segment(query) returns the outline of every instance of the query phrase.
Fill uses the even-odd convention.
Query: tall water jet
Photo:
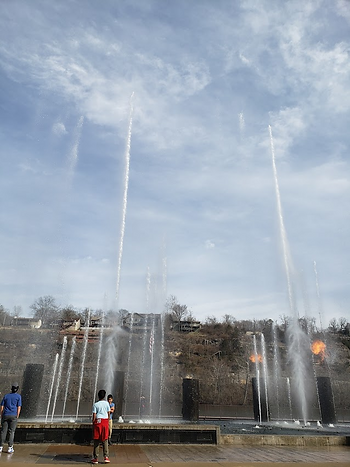
[[[74,336],[72,340],[71,347],[70,355],[68,365],[66,383],[64,398],[62,413],[62,418],[63,418],[65,414],[66,406],[68,395],[70,381],[71,377],[73,363],[74,353],[75,355],[76,341],[76,337]]]
[[[77,125],[73,139],[73,144],[71,149],[68,155],[67,166],[68,164],[67,171],[67,188],[70,189],[75,169],[78,159],[78,154],[81,135],[83,125],[84,121],[84,117],[80,115]]]
[[[101,359],[104,330],[104,321],[105,315],[103,311],[102,313],[101,320],[101,324],[99,336],[98,357],[97,355],[96,372],[95,381],[94,392],[94,396],[93,400],[95,401],[97,397],[97,393],[98,389],[97,388],[99,376]]]
[[[267,358],[266,349],[265,338],[263,333],[261,333],[261,343],[262,357],[263,377],[264,384],[265,400],[267,417],[269,417],[270,410],[269,409],[268,385],[268,377]]]
[[[84,117],[80,116],[73,134],[73,141],[70,149],[68,152],[66,162],[65,175],[63,179],[63,186],[61,202],[61,209],[63,213],[69,204],[73,178],[78,159],[80,141],[82,129],[84,121]],[[66,234],[62,230],[61,222],[57,230],[59,238],[58,239],[59,248],[61,249],[61,257],[63,258],[60,269],[58,272],[58,279],[61,286],[61,292],[62,296],[66,292],[65,287],[65,280],[64,276],[66,271],[66,252],[64,251],[66,242]]]
[[[278,347],[277,334],[277,327],[275,323],[273,325],[273,338],[274,360],[274,383],[277,407],[277,418],[280,419],[280,383],[279,385],[281,375],[280,364],[279,351]]]
[[[320,326],[321,332],[323,329],[323,310],[319,287],[318,274],[316,261],[314,261],[313,264],[315,279],[316,290],[318,302],[319,316]]]
[[[119,295],[121,271],[126,220],[128,193],[129,182],[130,160],[131,138],[132,133],[133,111],[133,102],[134,92],[133,92],[130,99],[130,106],[129,119],[128,132],[126,144],[125,157],[124,186],[123,192],[122,213],[119,244],[117,267],[116,287],[115,298],[116,307],[118,310]],[[115,374],[116,352],[116,330],[114,329],[111,334],[106,346],[107,348],[107,353],[109,357],[106,361],[106,383],[105,385],[108,391],[112,391]]]
[[[254,355],[254,360],[256,368],[256,386],[257,390],[258,410],[258,420],[260,424],[262,420],[262,413],[261,396],[260,375],[259,363],[260,359],[258,354],[257,347],[256,335],[254,333],[253,337]]]
[[[289,327],[289,355],[293,370],[293,378],[296,383],[296,389],[301,409],[301,415],[305,425],[307,420],[307,413],[306,384],[307,370],[305,364],[305,335],[301,329],[298,320],[299,318],[295,302],[292,285],[292,266],[291,257],[288,246],[286,230],[284,223],[280,193],[275,158],[274,144],[271,125],[269,125],[270,147],[271,147],[272,165],[274,178],[277,209],[282,247],[283,260],[287,283],[289,304],[292,315],[291,325]]]
[[[146,365],[147,343],[147,327],[149,319],[149,315],[147,313],[145,316],[144,329],[143,328],[142,344],[142,358],[140,364],[140,400],[141,402],[141,397],[145,397],[144,393],[145,391],[145,387]],[[141,409],[140,411],[140,418],[142,418]]]
[[[133,330],[134,319],[134,315],[132,312],[130,315],[130,325],[128,343],[128,350],[127,365],[127,369],[125,383],[125,394],[124,398],[125,402],[124,409],[124,413],[127,413],[127,404],[129,392],[130,375],[131,367],[132,342]]]
[[[49,391],[49,395],[46,413],[45,420],[47,422],[52,395],[53,391],[54,383],[56,376],[57,369],[59,357],[59,355],[60,354],[56,353],[55,358],[51,379],[50,387]]]
[[[164,243],[163,248],[164,251],[162,257],[162,302],[161,307],[162,305],[160,321],[161,330],[160,353],[160,381],[159,404],[159,416],[163,415],[162,414],[163,395],[164,383],[164,361],[165,327],[165,305],[167,293],[167,258],[165,255],[165,245]]]
[[[149,343],[150,360],[150,384],[149,391],[150,395],[149,397],[150,415],[153,414],[153,393],[154,387],[153,389],[154,381],[154,366],[155,364],[154,359],[155,355],[154,354],[155,332],[155,318],[154,313],[152,317],[151,331]]]
[[[117,267],[116,295],[117,304],[119,297],[120,279],[123,251],[124,237],[125,233],[126,217],[127,208],[128,192],[129,182],[130,160],[131,138],[132,133],[133,111],[133,102],[134,92],[133,92],[130,99],[130,106],[129,123],[128,132],[125,155],[125,161],[124,184],[123,198],[122,211],[122,217],[120,234],[119,251]]]
[[[52,422],[53,420],[57,401],[58,393],[60,386],[64,361],[67,347],[67,336],[64,336],[63,341],[62,349],[60,359],[59,361],[58,372],[55,391],[53,405],[51,419]]]
[[[81,363],[80,368],[80,372],[79,385],[77,402],[76,415],[76,420],[78,417],[79,413],[80,403],[82,388],[83,379],[85,364],[86,355],[87,349],[88,339],[90,320],[91,311],[92,310],[88,309],[87,317],[86,319],[87,325],[85,328],[83,342],[83,349]]]
[[[271,125],[269,125],[270,145],[271,149],[272,163],[275,187],[275,191],[277,206],[277,210],[282,248],[283,260],[287,282],[288,294],[290,309],[294,315],[295,311],[295,307],[292,287],[291,270],[291,259],[287,240],[287,236],[282,212],[282,207],[278,180],[277,171],[275,160],[275,154],[273,138]]]

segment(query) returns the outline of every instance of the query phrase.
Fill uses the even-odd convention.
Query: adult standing
[[[2,452],[4,444],[6,440],[7,434],[9,434],[8,447],[8,453],[13,453],[14,451],[13,445],[15,432],[22,405],[21,395],[18,392],[19,387],[18,383],[13,383],[11,389],[11,393],[6,394],[3,398],[1,402],[1,424],[0,447],[0,452]]]
[[[94,444],[92,464],[98,464],[99,446],[102,441],[103,450],[104,463],[109,463],[109,448],[108,446],[109,428],[110,408],[109,403],[105,400],[106,392],[105,390],[100,390],[98,393],[99,400],[94,403],[92,412],[93,434],[93,440]]]

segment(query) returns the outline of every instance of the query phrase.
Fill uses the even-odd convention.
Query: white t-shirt
[[[100,401],[94,403],[92,411],[92,413],[96,413],[96,418],[99,419],[108,419],[108,412],[110,411],[110,407],[108,402],[104,400],[100,400]]]

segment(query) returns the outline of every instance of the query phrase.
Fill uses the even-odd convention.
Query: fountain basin
[[[219,444],[244,445],[303,446],[329,446],[350,445],[350,424],[339,424],[333,427],[320,427],[314,426],[296,427],[291,423],[286,426],[275,424],[265,424],[260,426],[248,421],[227,420],[209,424],[203,423],[198,424],[146,423],[129,423],[113,424],[112,443],[123,444]],[[22,443],[90,444],[92,437],[92,423],[70,422],[50,422],[30,421],[18,423],[15,442]]]
[[[220,436],[220,427],[211,425],[177,424],[157,424],[123,423],[123,424],[113,424],[112,442],[122,444],[218,444]],[[47,423],[35,422],[19,422],[16,431],[16,443],[64,443],[89,444],[92,439],[92,423],[56,422]]]

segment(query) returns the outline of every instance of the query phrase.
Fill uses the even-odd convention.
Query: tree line
[[[78,309],[71,305],[60,306],[56,303],[56,299],[50,295],[37,298],[30,307],[31,312],[33,319],[41,320],[43,327],[49,327],[54,323],[61,321],[68,321],[80,319],[81,323],[85,324],[89,309]],[[225,314],[221,319],[214,315],[208,316],[202,324],[202,326],[216,328],[234,327],[238,330],[246,332],[261,332],[268,333],[272,328],[276,323],[280,333],[285,332],[290,323],[292,318],[286,315],[280,316],[277,323],[270,319],[255,319],[237,320],[233,315]],[[195,321],[196,319],[187,305],[180,303],[175,295],[170,295],[165,304],[165,313],[174,321],[179,322],[183,320],[190,321]],[[122,324],[124,318],[128,315],[129,311],[124,309],[103,311],[102,309],[90,310],[91,316],[98,317],[104,316],[105,322],[109,324]],[[350,324],[344,316],[337,319],[333,317],[330,321],[327,330],[330,332],[346,336],[350,336]],[[14,306],[13,314],[0,305],[0,326],[10,325],[15,317],[19,317],[22,312],[21,306]],[[310,333],[320,332],[321,330],[317,328],[316,319],[312,317],[301,317],[299,320],[299,325],[305,332]]]

